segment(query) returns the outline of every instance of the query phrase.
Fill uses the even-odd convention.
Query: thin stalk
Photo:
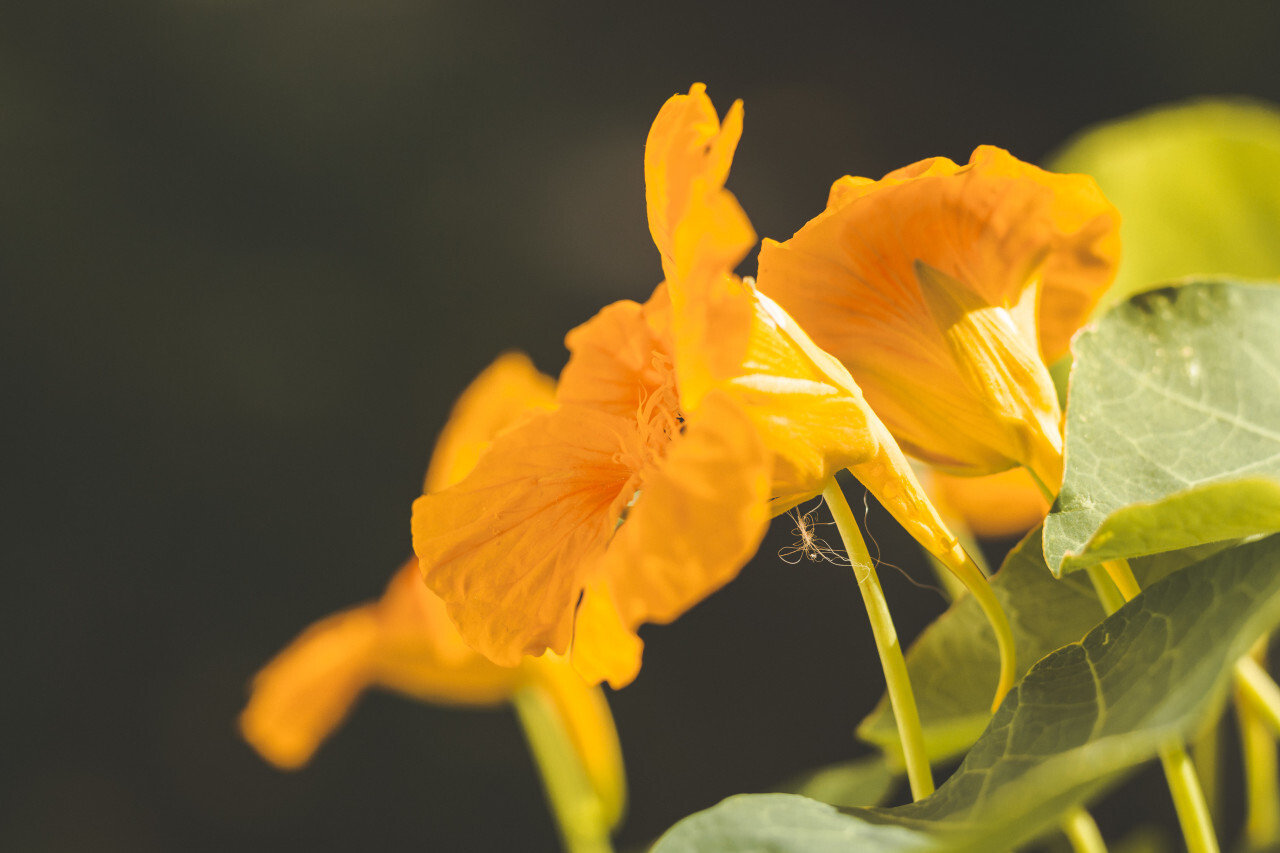
[[[1247,703],[1260,722],[1266,725],[1274,736],[1280,736],[1280,688],[1267,672],[1252,657],[1245,657],[1237,661],[1235,668],[1236,685],[1240,699]]]
[[[1189,853],[1218,853],[1219,848],[1205,798],[1194,766],[1182,745],[1175,743],[1160,750],[1160,757],[1173,798],[1176,810]]]
[[[1197,772],[1208,803],[1210,817],[1216,826],[1223,815],[1223,767],[1220,759],[1221,749],[1221,712],[1190,742],[1190,755]]]
[[[1087,568],[1086,572],[1107,615],[1114,613],[1125,603],[1125,598],[1106,571],[1100,565],[1092,565]]]
[[[823,493],[852,564],[869,618],[885,677],[887,690],[902,745],[908,779],[914,801],[919,800],[934,792],[933,779],[925,747],[923,733],[901,646],[873,563],[856,520],[838,482],[832,477]]]
[[[1126,601],[1130,600],[1135,597],[1141,592],[1141,588],[1137,581],[1127,560],[1121,558],[1120,560],[1104,561],[1101,565]]]
[[[1011,626],[1005,613],[986,577],[967,552],[959,545],[946,558],[945,564],[974,597],[987,619],[996,637],[1000,660],[1000,676],[991,709],[994,714],[1007,693],[1012,688],[1017,676],[1015,642]]]
[[[1062,831],[1069,841],[1074,853],[1106,853],[1107,849],[1104,841],[1095,821],[1087,811],[1080,807],[1075,807],[1067,812],[1060,825]]]
[[[1278,760],[1275,734],[1279,730],[1280,690],[1261,664],[1265,662],[1266,642],[1265,636],[1255,647],[1252,656],[1242,658],[1236,665],[1236,709],[1240,732],[1245,780],[1245,842],[1250,850],[1274,849],[1280,844],[1280,779],[1277,775]]]
[[[577,754],[571,739],[547,694],[535,684],[519,690],[515,695],[513,701],[543,783],[566,853],[613,853],[605,810]]]
[[[1189,853],[1218,853],[1219,849],[1208,806],[1194,765],[1181,743],[1170,743],[1160,750],[1160,757]],[[1096,588],[1111,586],[1121,593],[1129,592],[1124,598],[1130,599],[1139,593],[1140,589],[1126,560],[1104,562],[1104,570],[1099,578],[1090,567],[1091,576]],[[1100,593],[1109,615],[1115,610]]]

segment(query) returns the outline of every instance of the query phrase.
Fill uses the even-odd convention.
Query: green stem
[[[902,745],[908,779],[914,800],[919,800],[934,792],[934,785],[917,708],[902,651],[878,577],[856,520],[838,483],[833,477],[824,489],[823,494],[851,560],[869,618],[885,677],[887,690]]]
[[[512,699],[540,774],[566,853],[613,853],[605,809],[578,757],[572,742],[550,698],[536,685],[530,685],[518,691]]]
[[[1280,780],[1277,776],[1278,757],[1275,736],[1280,730],[1280,690],[1255,657],[1245,657],[1236,663],[1236,708],[1242,748],[1245,781],[1246,817],[1244,831],[1247,848],[1258,850],[1276,848],[1280,839]],[[1259,657],[1265,654],[1265,637],[1254,650]]]
[[[1190,742],[1190,755],[1205,793],[1211,820],[1217,825],[1223,815],[1223,768],[1220,759],[1221,723],[1221,712]]]
[[[1219,849],[1206,802],[1195,768],[1182,745],[1175,743],[1160,750],[1160,757],[1171,792],[1189,853],[1218,853]]]
[[[1093,585],[1097,596],[1106,614],[1110,615],[1120,609],[1125,604],[1125,599],[1106,572],[1100,565],[1092,565],[1087,568],[1086,573]]]
[[[1175,806],[1189,853],[1218,853],[1218,846],[1209,810],[1195,767],[1182,744],[1172,743],[1160,750],[1160,757]],[[1088,571],[1105,609],[1109,615],[1119,608],[1115,603],[1115,597],[1123,591],[1129,593],[1126,597],[1131,598],[1141,592],[1126,559],[1106,562],[1103,567],[1090,567]],[[1116,594],[1102,592],[1108,588]]]
[[[1280,736],[1280,688],[1267,672],[1250,656],[1238,660],[1235,667],[1236,685],[1241,698],[1249,705],[1252,712],[1256,714],[1261,722],[1267,725],[1273,735]]]
[[[1075,853],[1106,853],[1107,849],[1105,843],[1096,823],[1088,812],[1080,807],[1075,807],[1067,812],[1060,825],[1061,829],[1066,836],[1072,848]]]

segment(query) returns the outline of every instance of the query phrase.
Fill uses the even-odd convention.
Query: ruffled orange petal
[[[742,131],[742,101],[735,101],[722,123],[705,91],[705,84],[692,85],[688,95],[671,97],[664,105],[655,119],[646,142],[645,157],[646,201],[650,231],[662,259],[664,274],[669,281],[674,276],[675,232],[686,217],[690,197],[689,188],[700,182],[723,187]]]
[[[922,291],[917,272],[921,264],[964,286],[976,301],[1008,313],[1037,356],[1056,358],[1112,279],[1118,258],[1118,215],[1087,177],[1049,174],[986,145],[963,167],[939,157],[893,172],[879,182],[845,177],[833,186],[827,209],[784,244],[766,240],[761,252],[759,286],[795,316],[819,346],[835,355],[851,372],[897,439],[916,456],[939,466],[968,473],[994,472],[1025,461],[990,443],[991,401],[974,394]]]
[[[643,404],[671,384],[672,362],[670,330],[670,307],[665,287],[659,287],[644,305],[625,299],[605,307],[587,323],[569,332],[564,342],[572,355],[560,376],[556,399],[564,405],[587,405],[623,418],[634,418]]]
[[[609,540],[628,494],[622,495],[631,475],[623,456],[636,431],[635,422],[583,406],[566,406],[540,415],[496,439],[470,475],[449,489],[419,498],[413,506],[413,541],[428,585],[447,603],[449,614],[468,643],[497,664],[512,666],[526,655],[538,655],[548,648],[562,654],[568,649],[577,597]]]
[[[609,643],[625,649],[641,623],[668,623],[734,578],[756,549],[768,525],[769,454],[749,418],[726,394],[709,395],[700,411],[686,423],[685,433],[672,443],[668,456],[646,473],[643,489],[601,563],[600,574],[610,593],[597,598],[615,606],[619,619],[608,635],[603,630],[576,635],[571,660],[588,677],[603,675],[618,689],[635,676],[624,669],[602,671],[600,646]],[[588,655],[589,663],[579,662],[580,653]]]
[[[471,383],[455,404],[449,419],[437,440],[425,480],[424,492],[439,491],[460,481],[474,466],[496,436],[537,412],[554,408],[555,382],[537,370],[524,353],[512,352],[500,356]]]

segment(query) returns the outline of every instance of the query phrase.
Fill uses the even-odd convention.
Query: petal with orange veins
[[[589,632],[581,617],[570,660],[583,672],[582,659],[590,662],[592,676],[604,675],[616,689],[633,679],[635,670],[624,666],[606,669],[612,662],[625,660],[621,654],[604,655],[600,647],[626,649],[627,640],[643,622],[668,623],[734,578],[756,550],[769,522],[768,501],[771,459],[748,415],[724,392],[709,394],[696,416],[687,421],[684,433],[672,442],[667,456],[646,472],[642,490],[600,564],[599,575],[610,594],[599,595],[592,603],[592,589],[582,604],[616,608],[616,619],[590,612]]]
[[[392,579],[377,606],[379,628],[378,641],[371,656],[371,679],[379,685],[425,701],[447,705],[481,706],[498,704],[507,700],[525,677],[520,668],[500,667],[467,646],[448,617],[445,605],[423,582],[417,559],[411,559]]]
[[[623,418],[634,418],[639,407],[654,394],[662,390],[671,372],[670,309],[666,288],[661,285],[644,305],[626,299],[607,306],[588,321],[569,332],[565,342],[571,356],[560,376],[556,399],[563,405],[588,405]]]
[[[511,351],[499,357],[471,383],[455,403],[449,419],[437,440],[425,480],[424,492],[438,491],[459,482],[472,468],[497,435],[521,422],[534,412],[554,408],[555,381],[536,370],[526,355]]]
[[[466,642],[498,665],[515,666],[524,655],[537,655],[548,649],[566,653],[572,633],[573,609],[585,581],[604,549],[630,493],[623,495],[632,474],[624,455],[637,430],[637,423],[584,406],[562,406],[498,437],[467,478],[449,489],[421,497],[413,504],[413,542],[428,586],[445,601],[450,615]]]

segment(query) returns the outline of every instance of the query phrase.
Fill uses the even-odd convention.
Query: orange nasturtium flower
[[[1018,160],[1001,149],[982,145],[964,167],[944,158],[929,159],[895,171],[878,181],[845,176],[833,185],[826,210],[784,243],[765,240],[760,257],[759,286],[791,312],[820,345],[846,365],[902,446],[916,457],[950,473],[973,476],[1025,465],[1052,492],[1059,488],[1062,472],[1061,413],[1047,365],[1067,353],[1071,335],[1082,325],[1115,275],[1119,253],[1119,215],[1088,176],[1051,174]]]
[[[268,761],[286,770],[304,765],[368,687],[378,686],[435,704],[481,707],[506,703],[520,690],[532,687],[543,690],[555,709],[612,824],[620,816],[626,794],[617,736],[603,696],[577,676],[562,657],[526,659],[511,667],[499,667],[466,645],[447,616],[444,603],[423,584],[416,557],[396,572],[380,600],[331,615],[308,628],[254,678],[252,696],[239,721],[242,734]],[[554,408],[554,381],[538,372],[524,355],[509,352],[484,371],[462,395],[436,445],[426,479],[427,490],[440,490],[465,477],[495,437],[536,413]]]
[[[756,240],[750,224],[724,183],[741,130],[742,103],[733,105],[722,126],[702,86],[695,85],[688,96],[675,96],[661,109],[648,138],[645,162],[649,221],[667,279],[643,306],[626,300],[609,306],[566,338],[572,356],[559,381],[558,408],[499,438],[471,475],[452,489],[418,499],[414,508],[414,540],[428,584],[442,597],[467,642],[500,664],[548,650],[566,653],[583,677],[620,687],[634,679],[640,664],[639,624],[670,621],[734,577],[759,544],[769,516],[821,491],[839,469],[850,467],[931,551],[962,561],[963,551],[933,512],[896,444],[868,407],[845,368],[815,346],[785,312],[731,272]]]

